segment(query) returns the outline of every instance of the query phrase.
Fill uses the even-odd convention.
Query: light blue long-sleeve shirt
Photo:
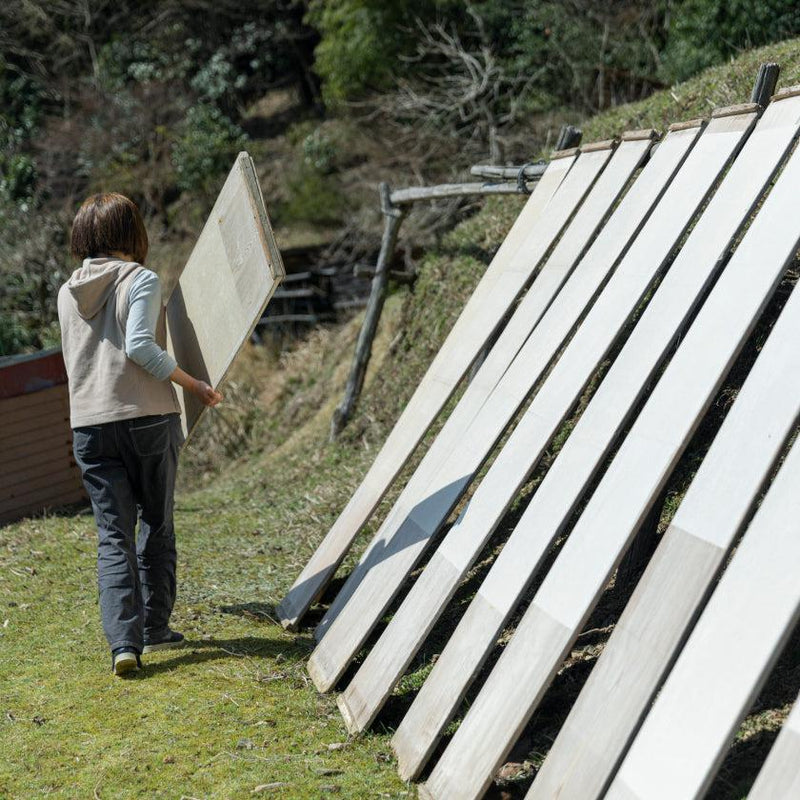
[[[129,292],[129,309],[126,327],[126,339],[125,343],[126,355],[133,361],[159,380],[167,380],[177,365],[175,359],[155,342],[156,327],[162,304],[161,286],[158,276],[151,270],[143,269],[132,281]]]

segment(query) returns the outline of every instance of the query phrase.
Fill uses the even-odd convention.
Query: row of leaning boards
[[[356,492],[277,610],[284,626],[294,629],[326,588],[349,548],[440,411],[505,317],[505,326],[317,627],[308,670],[319,691],[342,689],[337,702],[351,733],[371,726],[533,473],[548,459],[549,465],[399,724],[392,740],[402,778],[424,778],[419,795],[428,798],[480,798],[536,712],[636,536],[661,505],[672,478],[731,373],[741,373],[741,385],[710,439],[704,456],[530,787],[527,798],[683,799],[704,796],[740,723],[797,625],[800,603],[800,446],[794,442],[800,411],[800,294],[791,290],[791,269],[800,244],[800,151],[800,86],[779,91],[765,108],[752,104],[717,109],[710,118],[672,125],[661,140],[650,130],[555,155]],[[787,720],[756,780],[750,798],[800,798],[800,726],[796,710]],[[475,684],[513,618],[517,625],[480,687]],[[443,747],[442,737],[456,716],[461,723]],[[557,435],[563,439],[555,459],[548,453]],[[375,634],[392,603],[392,620]]]

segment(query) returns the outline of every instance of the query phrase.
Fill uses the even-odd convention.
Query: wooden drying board
[[[251,334],[271,297],[285,275],[282,259],[274,238],[252,160],[245,151],[238,155],[188,261],[167,303],[168,350],[185,371],[217,388],[224,378],[238,353]],[[182,388],[176,386],[181,412],[184,435],[189,439],[205,409],[193,395],[187,395]]]
[[[795,248],[798,236],[787,219],[800,165],[800,156],[789,164],[742,241],[602,479],[489,678],[427,782],[427,797],[470,798],[478,797],[537,706],[639,525],[647,514],[769,298]],[[728,120],[731,134],[748,119],[729,117],[712,121],[709,130]]]
[[[401,469],[522,290],[542,258],[541,242],[551,240],[550,227],[554,221],[550,202],[575,160],[574,154],[550,162],[531,195],[406,406],[361,483],[276,610],[280,622],[289,630],[296,629],[302,617],[328,584],[362,527],[367,522]],[[509,270],[514,265],[523,265],[525,269]]]
[[[664,144],[645,170],[648,176],[644,183],[636,181],[573,271],[568,265],[582,252],[600,223],[615,206],[625,188],[650,149],[651,139],[646,137],[636,140],[625,140],[618,148],[540,273],[538,280],[544,279],[549,271],[570,276],[527,340],[547,341],[550,355],[555,354],[588,306],[629,240],[635,234],[666,183],[688,149],[689,140],[676,147],[672,140]],[[408,651],[411,643],[399,641],[387,631],[338,702],[351,732],[361,730],[369,725],[415,651]],[[390,627],[404,629],[405,637],[424,638],[429,628],[425,614],[417,616],[416,611],[405,609],[410,623],[407,627],[399,620]],[[519,319],[518,326],[535,316],[528,307],[529,293],[521,302],[506,331]],[[466,431],[463,427],[447,444],[444,452],[447,456],[458,444]],[[435,588],[431,594],[425,592],[425,601],[434,602],[440,589],[448,590],[434,578]],[[521,348],[517,347],[510,353],[502,353],[507,368]],[[538,363],[546,365],[550,358],[542,350]],[[489,357],[503,346],[502,336]],[[487,387],[483,400],[491,393]]]
[[[762,120],[711,201],[627,341],[530,502],[526,510],[394,736],[402,777],[411,778],[421,769],[482,663],[492,650],[498,634],[541,565],[553,541],[562,533],[585,489],[610,450],[675,337],[719,271],[721,257],[761,193],[797,131],[797,123],[769,111],[769,118]],[[576,336],[590,344],[598,336],[591,331],[604,317],[603,309],[619,306],[618,292],[625,289],[625,268],[622,264]],[[672,214],[671,208],[684,203],[676,187],[653,214],[651,226],[655,231],[663,224],[658,217]],[[693,181],[690,163],[681,180]],[[524,450],[516,457],[524,465]],[[656,252],[651,245],[641,252]],[[548,382],[557,376],[557,367]],[[506,447],[512,446],[516,433]]]
[[[362,578],[371,579],[370,572],[375,559],[382,560],[382,553],[394,554],[394,545],[390,542],[388,550],[383,550],[388,540],[393,539],[398,523],[402,528],[405,521],[405,536],[410,526],[415,531],[416,521],[407,521],[408,510],[418,506],[426,495],[426,488],[456,447],[492,388],[479,374],[475,390],[466,392],[464,399],[435,440],[364,554],[333,602],[315,632],[318,639],[333,625],[339,612],[360,585]],[[509,340],[495,344],[502,361],[509,363],[525,339],[524,333],[537,324],[557,293],[580,254],[582,247],[573,251],[567,264],[548,260],[541,269],[521,304],[530,312],[527,322],[516,313],[509,326],[515,331],[516,346],[508,350]],[[548,210],[552,212],[549,221],[551,243],[593,184],[611,156],[611,149],[580,155]],[[331,678],[326,667],[318,662],[324,658],[324,650],[317,649],[309,662],[309,671],[318,689],[325,691],[331,688],[338,675]],[[602,221],[595,212],[589,213],[592,231]],[[484,368],[493,372],[498,360],[490,355]],[[537,243],[540,259],[548,248],[547,242],[540,239]],[[424,543],[425,535],[412,532],[415,541]],[[517,270],[524,267],[525,260],[515,258]],[[438,497],[427,508],[435,514]],[[583,218],[582,207],[572,224]],[[494,374],[499,381],[503,373],[498,370]],[[369,620],[363,620],[370,624],[373,615],[370,609]]]
[[[344,607],[342,601],[349,587],[346,583],[329,610],[327,617],[342,609],[309,661],[309,671],[317,686],[338,678],[402,584],[413,565],[429,543],[537,382],[542,377],[575,320],[572,309],[566,309],[558,300],[533,332],[457,444],[447,454],[446,460],[427,473],[418,470],[407,487],[414,485],[416,494],[397,504],[398,515],[387,518],[387,523],[378,534],[382,539],[374,557],[366,556],[347,583],[360,583]],[[589,378],[596,364],[587,365],[598,343],[593,341],[585,358],[580,358],[577,393]],[[650,250],[638,257],[644,273],[652,263],[650,278],[645,277],[645,289],[675,243],[673,239],[661,260],[652,261]],[[565,415],[572,402],[565,392],[556,392],[555,403]],[[623,327],[629,311],[621,316],[619,328],[603,340],[609,347]],[[699,130],[677,134],[675,139],[693,141]],[[559,334],[559,322],[561,318],[573,321]],[[569,349],[578,353],[574,340]],[[675,232],[678,239],[685,225]],[[575,375],[569,374],[570,381],[576,382]]]
[[[792,294],[713,442],[686,495],[554,743],[527,797],[531,800],[544,800],[557,794],[562,800],[592,800],[601,796],[634,733],[675,658],[733,544],[800,413],[800,294]],[[757,130],[747,146],[756,142]]]
[[[635,739],[606,796],[606,800],[698,800],[705,795],[742,720],[800,618],[800,583],[797,579],[800,554],[800,442],[795,442],[779,471]]]
[[[758,318],[795,251],[799,233],[790,220],[800,172],[800,153],[790,160],[699,313],[603,477],[474,704],[426,784],[430,791],[425,797],[472,798],[478,796],[536,708],[635,533],[652,506]]]
[[[371,697],[373,690],[359,678],[372,666],[371,682],[380,685],[408,663],[514,499],[587,381],[625,326],[627,320],[668,256],[715,178],[718,170],[730,155],[730,148],[718,146],[729,134],[712,126],[699,142],[614,275],[533,400],[458,521],[452,527],[345,693]],[[507,560],[501,553],[486,588],[501,582],[503,589],[480,614],[483,596],[464,618],[426,684],[394,740],[404,777],[416,775],[495,640],[495,636],[557,534],[551,526],[536,524],[529,551]],[[727,221],[733,209],[725,206],[722,224],[708,241],[686,253],[683,277],[671,293],[672,302],[655,309],[656,324],[635,329],[623,351],[630,355],[606,377],[591,404],[604,410],[596,415],[591,445],[562,477],[571,486],[576,476],[592,475],[592,466],[602,459],[703,290],[716,272],[715,267],[750,206],[745,202],[739,215]],[[654,165],[663,148],[680,144],[687,130],[670,133],[653,158]],[[646,167],[636,184],[651,180]],[[710,170],[700,181],[698,164]],[[663,285],[667,285],[678,264],[674,264]],[[526,526],[520,526],[514,536],[521,539]],[[678,206],[684,216],[674,214]]]

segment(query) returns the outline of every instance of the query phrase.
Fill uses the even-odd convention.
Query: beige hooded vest
[[[143,268],[138,264],[111,258],[87,258],[58,292],[58,310],[62,339],[62,348],[68,378],[71,422],[73,428],[156,414],[180,413],[177,397],[169,380],[160,381],[127,357],[125,345],[129,287],[134,278]],[[163,349],[166,345],[165,311],[162,307],[155,334],[156,343]]]

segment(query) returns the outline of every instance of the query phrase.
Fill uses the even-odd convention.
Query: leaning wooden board
[[[611,148],[608,142],[581,155],[554,200],[553,207],[571,185],[587,189],[594,184],[587,200],[580,205],[564,236],[539,271],[535,279],[503,333],[426,454],[351,574],[315,631],[316,638],[320,639],[358,585],[374,554],[373,548],[382,546],[384,535],[417,501],[421,487],[425,487],[433,478],[483,406],[530,333],[536,327],[607,211],[613,198],[618,195],[639,160],[630,158],[630,152],[620,152],[609,181],[604,168],[611,155]]]
[[[798,99],[771,106],[755,129],[676,258],[667,275],[545,477],[395,734],[394,743],[403,777],[415,777],[432,750],[527,586],[534,578],[553,541],[562,533],[583,493],[604,460],[676,336],[719,272],[723,255],[773,175],[798,131]],[[459,528],[469,533],[466,521],[477,504],[485,479]],[[460,552],[470,552],[469,542],[453,539]],[[518,436],[516,430],[503,452],[509,451]],[[524,463],[524,445],[518,457]],[[499,457],[493,469],[502,465]],[[613,280],[605,291],[613,290]]]
[[[550,163],[470,298],[361,483],[276,610],[279,620],[287,629],[295,629],[302,617],[328,584],[361,528],[369,519],[382,498],[508,310],[533,274],[540,260],[569,217],[588,186],[575,178],[553,198],[575,161],[575,152],[565,152]],[[542,214],[552,199],[556,201],[546,215]]]
[[[621,558],[669,476],[797,248],[800,230],[793,212],[800,171],[800,153],[794,153],[698,315],[602,479],[522,619],[514,635],[427,782],[427,797],[478,798],[537,706]]]
[[[529,799],[591,800],[601,797],[649,705],[669,669],[704,602],[734,540],[748,516],[800,414],[800,293],[795,292],[790,298],[708,452],[687,493],[563,726],[528,794]],[[795,108],[800,112],[800,97]]]
[[[280,253],[274,238],[254,167],[249,155],[243,152],[238,155],[188,261],[167,302],[168,349],[182,369],[216,388],[221,383],[239,351],[249,337],[285,273]],[[195,397],[176,387],[181,410],[184,433],[188,441],[205,408]]]
[[[414,481],[418,483],[420,474],[434,474],[468,427],[548,309],[589,243],[632,174],[651,146],[650,138],[646,137],[618,148],[612,159],[612,142],[595,143],[582,150],[580,161],[573,169],[570,180],[581,180],[581,172],[603,170],[536,275],[534,283],[521,298],[513,314],[465,390],[415,472]]]
[[[740,723],[800,618],[800,441],[793,445],[636,737],[606,796],[606,800],[692,800],[704,796]]]
[[[629,190],[556,299],[530,340],[549,341],[548,347],[539,350],[539,364],[545,364],[563,343],[571,329],[584,313],[616,262],[635,235],[688,152],[693,140],[690,135],[670,133]],[[338,702],[350,730],[362,730],[370,723],[426,635],[455,586],[459,572],[445,566],[439,570],[429,565]],[[470,561],[469,542],[463,542],[455,530],[468,523],[474,504],[475,498],[447,538],[455,537],[466,562]],[[620,149],[635,143],[624,137]],[[531,376],[535,375],[536,368],[524,370]],[[536,397],[528,410],[536,407]],[[618,297],[612,305],[619,307]],[[611,163],[604,174],[613,169]],[[563,385],[556,392],[562,395]]]
[[[545,320],[536,328],[470,426],[433,475],[426,475],[411,504],[398,505],[398,516],[378,532],[374,552],[363,559],[348,581],[357,588],[343,587],[322,623],[338,614],[309,660],[309,672],[318,688],[329,688],[341,675],[409,573],[539,379],[543,375],[563,340],[552,338],[555,329]],[[567,349],[578,363],[575,369],[562,368],[563,355],[540,391],[551,391],[554,373],[562,374],[564,383],[554,392],[547,417],[557,425],[625,325],[626,320],[661,267],[731,153],[720,155],[701,143],[701,154],[688,156],[706,187],[693,193],[677,190],[681,202],[677,213],[669,215],[673,223],[662,235],[654,235],[652,215],[617,269],[635,273],[630,281],[624,282],[619,304],[609,304],[609,320],[588,335],[584,324],[578,329]],[[695,127],[675,132],[674,141],[692,143],[700,128]],[[548,320],[571,312],[559,303],[548,311]],[[676,178],[667,190],[667,196],[678,181],[685,190],[687,181]]]
[[[767,757],[748,796],[748,800],[796,800],[800,795],[800,696],[795,701],[794,705]]]

